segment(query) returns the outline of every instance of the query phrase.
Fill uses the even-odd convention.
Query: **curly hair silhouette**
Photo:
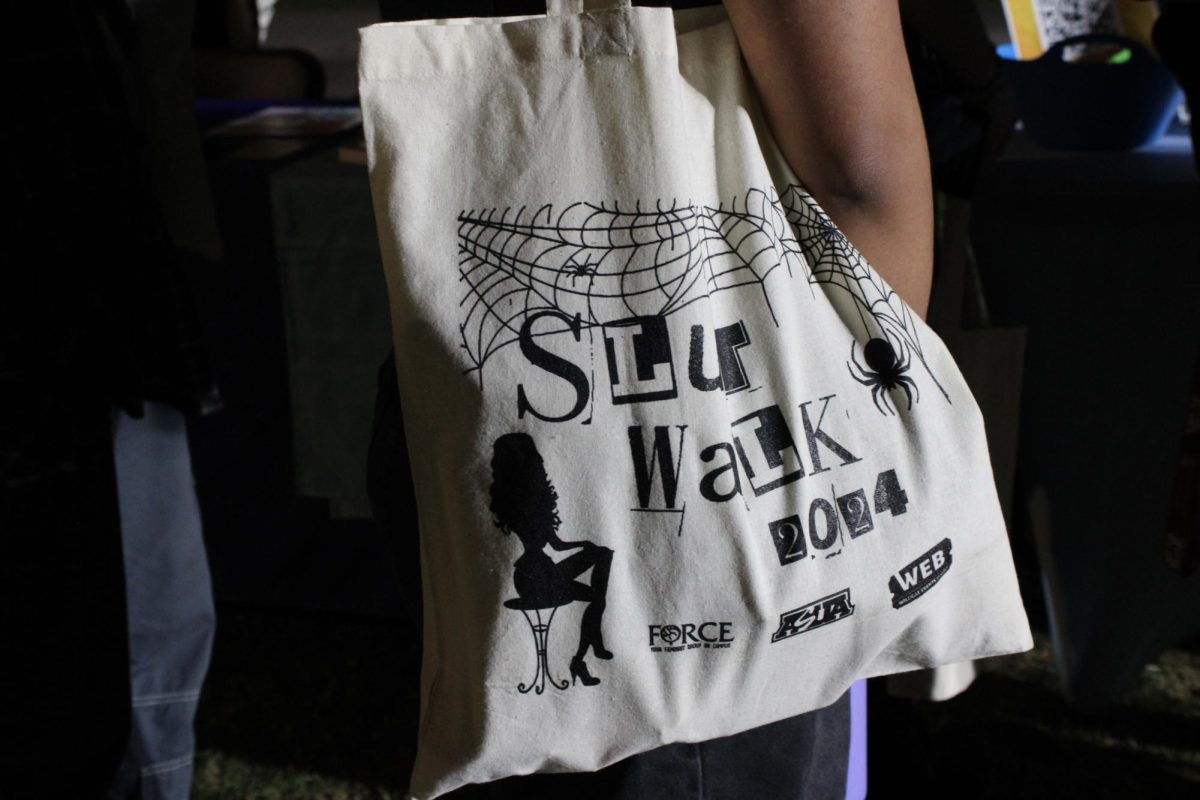
[[[493,479],[490,490],[491,501],[490,508],[494,515],[496,524],[506,533],[514,530],[524,532],[526,536],[541,534],[545,536],[556,531],[561,523],[557,510],[558,495],[549,478],[542,458],[530,436],[523,433],[509,433],[498,438],[493,445],[492,469]]]
[[[490,509],[501,532],[517,534],[525,550],[514,563],[513,583],[520,598],[539,607],[554,607],[583,600],[589,604],[582,615],[578,648],[570,666],[573,678],[580,678],[586,686],[600,682],[588,672],[584,658],[589,647],[598,658],[611,658],[613,654],[604,648],[601,627],[613,550],[585,540],[567,542],[559,539],[557,532],[561,522],[558,512],[558,496],[532,437],[522,432],[501,435],[493,444],[491,497]],[[543,550],[547,544],[554,550],[580,549],[557,563]],[[590,568],[592,572],[590,585],[574,579]]]

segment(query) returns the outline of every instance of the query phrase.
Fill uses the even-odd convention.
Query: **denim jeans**
[[[113,800],[184,800],[190,796],[195,745],[193,723],[201,688],[210,661],[215,624],[211,582],[192,474],[184,416],[170,406],[147,402],[145,416],[136,420],[116,410],[113,415],[114,447],[126,582],[132,700],[132,732],[125,758],[108,796]]]

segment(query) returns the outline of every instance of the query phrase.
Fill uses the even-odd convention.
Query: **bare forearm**
[[[589,541],[585,540],[577,541],[566,541],[559,538],[555,532],[549,533],[548,540],[547,540],[552,549],[558,551],[583,547],[585,548],[593,544]]]
[[[933,260],[933,209],[926,139],[901,33],[897,0],[728,0],[724,1],[772,131],[789,165],[848,237],[909,305],[923,316],[927,307]]]

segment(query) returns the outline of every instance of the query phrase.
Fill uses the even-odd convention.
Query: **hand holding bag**
[[[789,170],[767,131],[722,8],[686,12],[579,1],[551,3],[546,17],[375,25],[362,31],[360,79],[371,179],[389,291],[400,390],[419,506],[425,621],[419,750],[409,793],[424,800],[469,783],[536,771],[589,771],[664,743],[721,737],[829,704],[856,679],[1023,650],[1031,646],[976,404],[945,346],[868,265]]]

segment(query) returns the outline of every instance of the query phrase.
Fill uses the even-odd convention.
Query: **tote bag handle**
[[[596,11],[620,8],[627,8],[631,6],[631,0],[546,0],[547,16],[553,17],[578,14],[590,11]]]

